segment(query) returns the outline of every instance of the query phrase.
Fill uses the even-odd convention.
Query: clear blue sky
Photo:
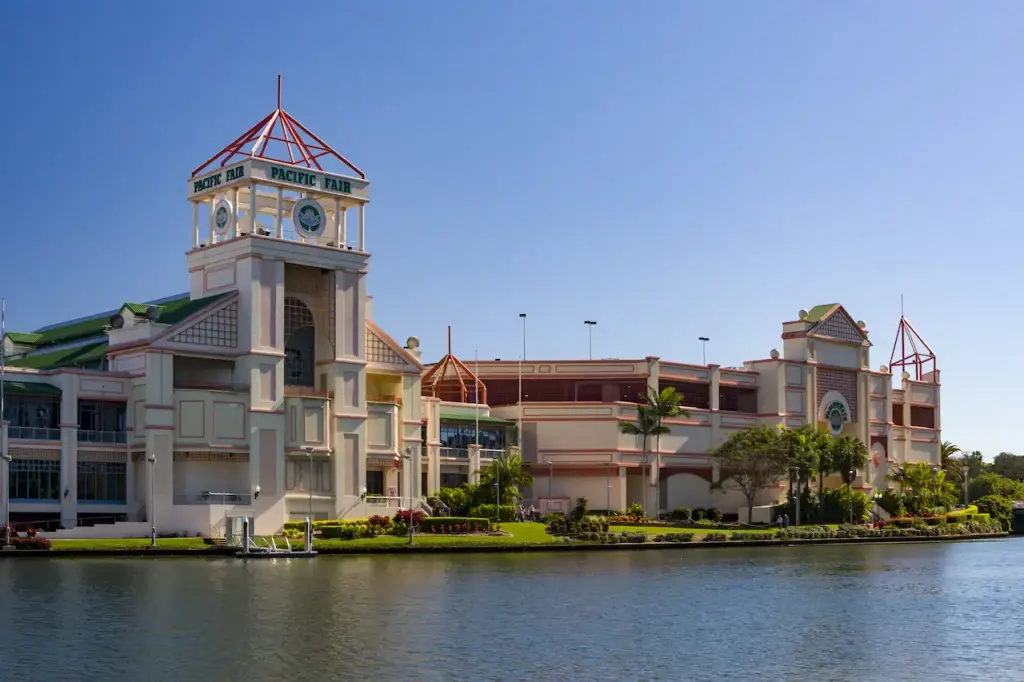
[[[700,362],[699,335],[711,336],[707,360],[731,366],[779,347],[780,323],[815,304],[839,300],[873,332],[873,367],[888,362],[904,293],[908,317],[940,356],[945,437],[988,456],[1020,448],[1019,320],[1021,195],[1024,47],[1019,34],[1024,7],[1018,3],[890,2],[832,3],[561,2],[201,3],[137,3],[98,1],[6,6],[0,29],[4,100],[0,115],[6,212],[0,290],[8,299],[9,329],[22,330],[188,289],[184,256],[192,235],[184,182],[192,169],[274,108],[276,74],[285,77],[285,108],[369,173],[373,201],[367,213],[376,319],[397,339],[419,334],[429,360],[443,354],[446,324],[454,327],[455,351],[464,359],[518,356],[520,311],[529,313],[528,356],[536,358],[586,357],[585,319],[596,319],[595,355]]]

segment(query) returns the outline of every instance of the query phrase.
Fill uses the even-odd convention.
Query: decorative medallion
[[[830,431],[833,435],[837,435],[841,433],[845,424],[849,420],[847,408],[843,401],[835,400],[826,405],[824,412],[825,420],[828,424]]]
[[[234,211],[231,202],[226,199],[220,199],[215,202],[213,210],[213,230],[216,235],[222,237],[227,235],[234,229]]]
[[[297,234],[304,238],[316,238],[324,232],[327,222],[327,215],[322,206],[315,200],[311,198],[305,198],[296,202],[293,209],[292,219]]]

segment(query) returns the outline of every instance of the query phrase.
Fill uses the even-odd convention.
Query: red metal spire
[[[487,404],[485,384],[461,361],[452,353],[451,340],[451,327],[448,326],[448,353],[425,373],[421,380],[422,391],[423,395],[442,399],[446,401],[468,403],[471,392],[474,404]]]
[[[281,105],[281,76],[278,75],[277,108],[192,172],[193,178],[216,163],[223,167],[238,158],[255,158],[324,170],[318,160],[322,157],[331,155],[356,173],[361,178],[365,179],[364,173],[285,111]],[[279,158],[267,154],[268,145],[271,141],[282,143],[288,158]]]
[[[910,374],[917,381],[921,381],[928,372],[927,364],[931,362],[931,372],[937,372],[936,358],[935,354],[906,318],[901,316],[896,338],[894,342],[889,365],[890,370],[895,374],[895,368],[899,367]],[[913,372],[909,371],[912,366]]]

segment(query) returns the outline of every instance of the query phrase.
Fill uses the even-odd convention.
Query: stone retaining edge
[[[739,547],[783,547],[837,544],[876,544],[890,542],[947,542],[988,540],[1009,537],[1009,533],[946,536],[859,538],[833,538],[777,540],[694,542],[684,543],[657,542],[609,544],[567,543],[475,546],[459,545],[448,546],[406,545],[374,547],[332,548],[317,549],[318,555],[427,554],[547,552],[559,551],[685,550],[689,549]],[[235,548],[213,547],[205,549],[164,549],[158,548],[38,550],[22,550],[0,551],[0,559],[11,558],[118,557],[183,557],[200,558],[233,556],[236,552]]]

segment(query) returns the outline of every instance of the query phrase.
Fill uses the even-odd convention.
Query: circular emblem
[[[293,224],[298,235],[305,238],[315,238],[322,234],[326,226],[327,220],[326,212],[316,200],[308,198],[297,201],[293,209]]]
[[[824,412],[825,419],[828,423],[830,431],[834,435],[838,435],[842,430],[844,425],[848,420],[847,410],[845,405],[841,401],[835,400],[828,404]]]
[[[213,210],[213,229],[215,234],[223,237],[230,233],[234,225],[234,212],[231,203],[225,199],[221,199],[215,202]]]

